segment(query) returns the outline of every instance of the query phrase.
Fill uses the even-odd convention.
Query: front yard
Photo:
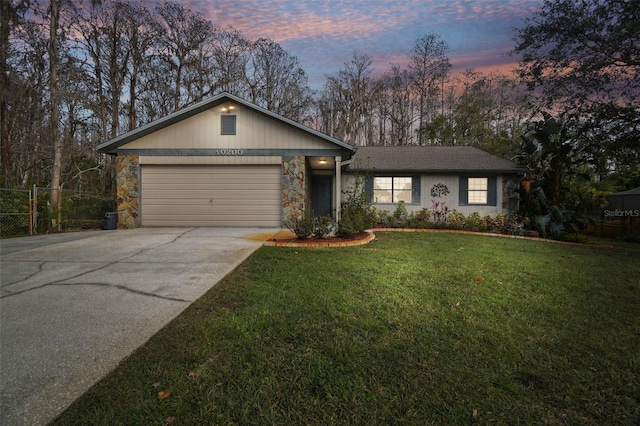
[[[565,246],[543,242],[454,234],[378,233],[376,241],[362,247],[326,249],[263,247],[59,417],[56,424],[402,424],[640,424],[640,246],[610,249]]]

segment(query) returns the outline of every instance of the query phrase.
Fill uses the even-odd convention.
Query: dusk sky
[[[309,77],[309,82],[313,89],[321,89],[327,75],[334,75],[356,52],[369,54],[373,59],[374,73],[381,73],[389,69],[390,63],[405,64],[407,55],[417,39],[428,33],[438,34],[449,46],[449,57],[455,73],[472,67],[485,73],[499,69],[508,72],[517,60],[506,55],[513,47],[514,27],[522,27],[524,18],[529,17],[537,10],[542,0],[345,0],[341,1],[321,0],[183,0],[182,3],[203,14],[217,26],[235,28],[252,40],[263,37],[275,40],[290,54],[297,57]]]

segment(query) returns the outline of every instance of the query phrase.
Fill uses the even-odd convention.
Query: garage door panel
[[[221,191],[225,192],[240,191],[245,191],[251,189],[255,191],[270,190],[275,186],[279,186],[279,182],[262,182],[254,184],[250,182],[244,183],[233,182],[227,184],[223,183],[209,184],[205,184],[196,182],[191,184],[176,185],[176,184],[153,185],[145,186],[144,189],[149,192],[155,191],[159,193],[166,191],[183,192],[194,193],[208,191]]]
[[[170,182],[164,181],[165,176],[157,175],[148,175],[146,179],[154,179],[152,185],[191,185],[195,183],[205,185],[227,183],[235,183],[235,182],[244,184],[251,183],[258,183],[262,182],[275,183],[280,181],[279,176],[264,176],[258,175],[238,176],[223,176],[215,175],[211,176],[203,175],[189,175],[173,176]]]
[[[226,218],[218,218],[215,225],[211,225],[210,220],[196,220],[192,219],[186,220],[172,220],[171,225],[173,227],[208,227],[212,226],[221,227],[279,227],[281,224],[276,224],[266,225],[262,219],[249,218],[245,218],[241,225],[238,225],[238,219],[234,216]],[[165,217],[154,218],[152,217],[147,219],[148,224],[145,226],[165,226]]]
[[[198,166],[176,166],[144,165],[142,169],[142,224],[148,226],[262,226],[281,227],[281,175],[280,166],[269,165],[235,166],[220,166],[216,165]]]
[[[157,216],[170,215],[183,215],[186,211],[191,215],[201,215],[205,216],[216,215],[234,215],[239,217],[251,215],[260,215],[265,213],[265,208],[258,206],[242,206],[242,212],[240,213],[237,204],[230,205],[214,205],[216,206],[206,205],[168,206],[148,206],[145,212],[145,217],[149,217],[153,215]]]
[[[144,190],[146,198],[150,199],[164,200],[165,198],[198,199],[227,198],[234,199],[252,197],[261,197],[269,200],[273,194],[270,186],[265,185],[261,185],[250,189],[236,188],[230,189],[222,187],[198,189],[188,188],[182,189],[178,188],[150,189],[145,186]]]

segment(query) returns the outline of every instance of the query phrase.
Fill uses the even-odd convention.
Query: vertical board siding
[[[238,106],[233,113],[236,117],[236,135],[221,135],[221,107],[216,107],[188,118],[124,145],[119,149],[226,149],[230,148],[251,149],[335,149],[334,145],[329,142],[287,125],[272,118]]]
[[[494,216],[499,213],[508,213],[502,209],[502,177],[497,175],[497,206],[491,206],[478,205],[462,206],[459,205],[459,175],[428,175],[424,174],[420,176],[420,204],[405,204],[405,208],[410,212],[414,211],[416,212],[425,208],[431,210],[432,204],[431,188],[436,184],[441,183],[447,186],[449,190],[449,195],[436,199],[440,202],[445,202],[450,211],[454,209],[466,215],[476,212],[483,216],[487,215]],[[345,190],[353,188],[356,174],[344,174],[342,178],[342,185]],[[373,205],[379,210],[384,210],[392,212],[397,208],[397,204],[388,204],[378,203]],[[399,176],[403,173],[391,173],[389,175]],[[411,173],[407,173],[406,176],[411,176]],[[344,201],[345,197],[343,193],[342,200]]]

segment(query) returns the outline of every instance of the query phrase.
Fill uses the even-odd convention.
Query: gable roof
[[[351,153],[355,152],[356,148],[349,144],[303,125],[280,115],[263,108],[236,96],[224,92],[195,104],[182,109],[159,119],[116,137],[97,146],[96,150],[100,152],[115,155],[119,147],[191,117],[229,101],[232,101],[256,112],[272,118],[284,124],[298,129],[322,139],[350,152]]]
[[[462,173],[523,173],[527,170],[519,166],[513,162],[496,156],[476,148],[468,146],[388,146],[378,147],[364,146],[358,148],[352,162],[349,166],[349,170],[356,171],[397,172],[414,172],[427,173],[431,172]]]

